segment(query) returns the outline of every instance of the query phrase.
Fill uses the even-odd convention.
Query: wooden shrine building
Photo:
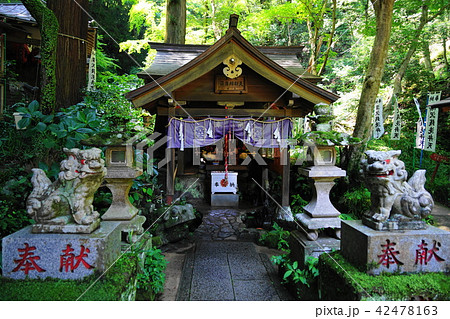
[[[289,206],[289,161],[285,161],[287,165],[281,165],[280,159],[289,153],[287,144],[281,140],[291,137],[292,118],[303,117],[312,111],[314,105],[321,103],[330,104],[337,100],[338,96],[317,86],[319,78],[308,73],[301,67],[296,56],[302,47],[280,47],[258,48],[250,44],[241,34],[237,27],[237,16],[233,14],[230,18],[230,25],[225,35],[212,46],[156,44],[151,46],[157,49],[157,54],[152,66],[138,75],[146,80],[146,85],[128,93],[127,97],[137,107],[141,107],[156,115],[155,131],[162,132],[166,130],[169,138],[167,149],[171,160],[167,167],[166,187],[169,200],[174,194],[174,184],[175,178],[198,168],[199,163],[192,160],[194,149],[199,146],[206,162],[204,166],[209,178],[211,171],[233,171],[238,172],[247,170],[245,156],[239,153],[239,149],[245,149],[256,163],[255,153],[269,150],[272,158],[266,166],[261,165],[259,178],[254,179],[263,186],[268,184],[268,169],[272,169],[282,176],[282,206]],[[237,137],[236,163],[227,160],[227,155],[218,163],[209,163],[207,146],[227,137]],[[198,144],[193,143],[191,138],[197,138]],[[225,152],[230,150],[225,142]],[[241,143],[252,147],[240,147]],[[271,142],[263,141],[271,138]]]

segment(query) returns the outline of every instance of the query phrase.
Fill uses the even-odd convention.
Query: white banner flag
[[[417,99],[415,98],[413,98],[414,101],[418,112],[419,118],[422,122],[423,121],[422,116],[422,114],[420,109],[420,105]],[[422,124],[423,126],[423,123]]]
[[[423,121],[421,118],[417,121],[416,126],[416,145],[415,147],[419,149],[422,149],[424,144],[424,128]]]
[[[377,139],[381,137],[384,133],[383,116],[383,103],[382,98],[377,98],[375,103],[374,114],[373,138]]]
[[[437,135],[438,118],[439,108],[431,108],[429,105],[427,109],[426,130],[425,130],[424,150],[431,151],[435,151]],[[428,93],[428,105],[434,104],[440,100],[441,96],[441,92]]]
[[[394,108],[394,118],[391,133],[391,140],[400,140],[401,124],[401,119],[400,114],[398,108],[398,103],[396,98],[395,97]]]
[[[92,48],[91,55],[89,61],[88,76],[88,80],[87,91],[91,91],[95,90],[96,74],[96,51],[93,49]]]

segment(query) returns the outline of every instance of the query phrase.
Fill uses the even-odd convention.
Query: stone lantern
[[[324,228],[332,228],[336,237],[340,239],[340,231],[341,225],[339,216],[340,212],[334,207],[330,201],[329,194],[334,184],[335,179],[341,177],[346,176],[346,172],[335,165],[336,161],[336,149],[334,143],[325,143],[322,141],[312,140],[309,149],[309,154],[312,159],[313,166],[299,169],[299,173],[312,179],[313,187],[313,196],[311,201],[304,208],[305,213],[297,214],[295,217],[302,225],[307,234],[307,239],[314,241],[318,239],[318,230]],[[316,122],[315,129],[320,128],[321,132],[331,132],[332,111],[330,106],[319,104],[314,109],[316,115],[310,118]]]
[[[112,201],[111,205],[101,218],[104,221],[122,221],[122,231],[128,233],[133,233],[132,241],[135,241],[139,235],[143,233],[142,225],[146,220],[144,216],[138,215],[139,209],[132,205],[129,199],[129,193],[134,179],[142,174],[142,170],[134,168],[134,149],[131,145],[127,145],[126,139],[119,134],[112,137],[110,136],[104,137],[100,135],[83,141],[84,145],[93,145],[106,147],[105,154],[105,161],[107,172],[105,177],[106,185],[110,190],[112,194]]]
[[[108,210],[103,214],[102,219],[105,220],[130,220],[137,215],[138,209],[130,203],[128,195],[134,179],[142,174],[142,171],[133,168],[133,148],[125,145],[118,145],[114,146],[107,146],[105,154],[106,160],[107,173],[105,179],[107,183],[106,186],[111,190],[113,198],[112,203]]]

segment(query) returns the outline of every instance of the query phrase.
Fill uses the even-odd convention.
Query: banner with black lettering
[[[376,139],[380,138],[384,133],[383,116],[383,103],[382,98],[377,98],[375,102],[374,113],[374,119],[373,134],[373,138]]]
[[[394,102],[394,116],[392,128],[391,133],[391,137],[390,135],[391,140],[400,140],[401,126],[401,119],[398,107],[398,102],[395,96],[394,97],[395,101]]]
[[[88,80],[87,91],[93,91],[95,90],[96,74],[96,53],[95,49],[92,49],[89,61],[88,72]]]
[[[429,106],[441,100],[441,92],[434,92],[428,94],[428,99],[427,114],[424,145],[424,150],[431,151],[435,151],[437,135],[438,118],[439,108],[434,108]]]

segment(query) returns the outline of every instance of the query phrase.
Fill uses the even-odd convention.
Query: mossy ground
[[[379,276],[371,276],[358,269],[346,261],[339,252],[335,252],[329,255],[323,254],[319,258],[320,285],[322,300],[428,300],[450,300],[450,275],[443,273],[401,274],[383,274]]]

